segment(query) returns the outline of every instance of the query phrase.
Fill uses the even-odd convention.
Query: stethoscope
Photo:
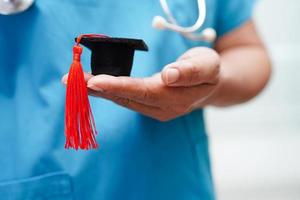
[[[26,10],[33,4],[34,0],[0,0],[0,14],[4,15],[8,15],[15,14],[22,12]]]
[[[167,17],[167,19],[166,19],[161,16],[155,16],[152,23],[153,27],[157,28],[158,29],[168,29],[179,33],[185,37],[192,40],[197,41],[203,41],[212,42],[215,40],[216,36],[216,32],[214,29],[210,28],[205,28],[202,32],[198,33],[195,32],[200,29],[203,25],[205,21],[206,15],[206,5],[205,0],[199,0],[197,1],[198,5],[198,18],[195,23],[195,24],[189,27],[183,27],[179,25],[173,16],[170,10],[166,1],[167,0],[160,0],[160,3],[162,8],[164,12]]]
[[[178,25],[177,21],[173,16],[170,10],[166,0],[159,0],[162,8],[164,12],[167,17],[167,20],[161,16],[154,16],[152,24],[154,28],[161,29],[168,29],[179,33],[185,37],[192,40],[197,41],[205,41],[210,42],[214,41],[216,37],[216,33],[214,29],[210,28],[205,28],[201,33],[196,33],[203,25],[205,21],[206,15],[206,5],[205,0],[197,0],[198,6],[198,18],[195,23],[195,24],[189,27],[185,27]],[[0,14],[8,15],[22,12],[26,10],[33,4],[34,0],[0,0]]]

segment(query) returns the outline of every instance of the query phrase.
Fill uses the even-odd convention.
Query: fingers
[[[192,86],[201,84],[206,83],[211,84],[215,84],[218,79],[219,69],[219,56],[214,50],[207,48],[195,48],[188,51],[179,58],[179,60],[166,66],[163,70],[161,74],[163,82],[168,86]]]
[[[96,92],[91,90],[90,93],[92,95],[97,97],[101,97],[112,101],[117,104],[122,106],[140,113],[146,116],[147,116],[158,119],[162,116],[161,112],[162,112],[160,108],[143,104],[130,99],[107,94],[100,92]]]
[[[155,100],[151,98],[151,91],[149,90],[146,82],[145,79],[138,78],[124,77],[117,77],[106,75],[100,75],[92,77],[89,81],[88,80],[87,87],[92,90],[97,91],[106,94],[121,97],[135,100],[136,101],[144,104],[148,104],[150,105],[152,101],[154,101]]]
[[[92,79],[93,75],[89,73],[86,73],[85,71],[84,76],[85,81],[88,81],[91,77]],[[62,77],[61,81],[63,84],[67,84],[68,76],[68,74],[66,74]]]

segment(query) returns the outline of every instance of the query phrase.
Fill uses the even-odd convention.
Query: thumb
[[[205,83],[212,84],[216,82],[219,72],[219,64],[217,56],[207,54],[202,56],[201,54],[194,57],[190,57],[185,59],[181,59],[173,63],[169,64],[162,70],[161,77],[166,86],[193,86]]]

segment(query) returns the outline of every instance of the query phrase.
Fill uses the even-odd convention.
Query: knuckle
[[[144,79],[142,79],[144,87],[142,94],[142,96],[141,94],[143,100],[146,100],[151,103],[156,102],[157,100],[156,96],[150,88],[151,88],[148,84]]]
[[[215,66],[210,72],[205,79],[205,81],[206,81],[213,84],[217,84],[219,79],[220,68],[219,66]]]
[[[219,55],[215,53],[216,55],[213,54],[212,57],[214,57],[214,58],[210,64],[211,67],[209,75],[206,77],[210,80],[207,81],[213,82],[211,83],[217,82],[219,77],[220,71],[220,62]]]
[[[193,61],[192,60],[188,61],[189,63],[189,67],[187,75],[187,80],[186,80],[188,84],[192,84],[196,82],[198,80],[200,72],[198,71],[200,70],[196,63]]]
[[[215,76],[218,76],[220,72],[220,66],[221,65],[217,64],[214,69],[213,72]]]

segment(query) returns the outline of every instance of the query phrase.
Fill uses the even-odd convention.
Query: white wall
[[[211,150],[213,169],[218,199],[223,200],[300,200],[300,194],[300,0],[259,0],[256,9],[255,18],[259,31],[264,39],[269,50],[273,61],[273,77],[266,90],[256,99],[246,104],[226,109],[211,108],[207,110],[208,128],[211,139]]]

